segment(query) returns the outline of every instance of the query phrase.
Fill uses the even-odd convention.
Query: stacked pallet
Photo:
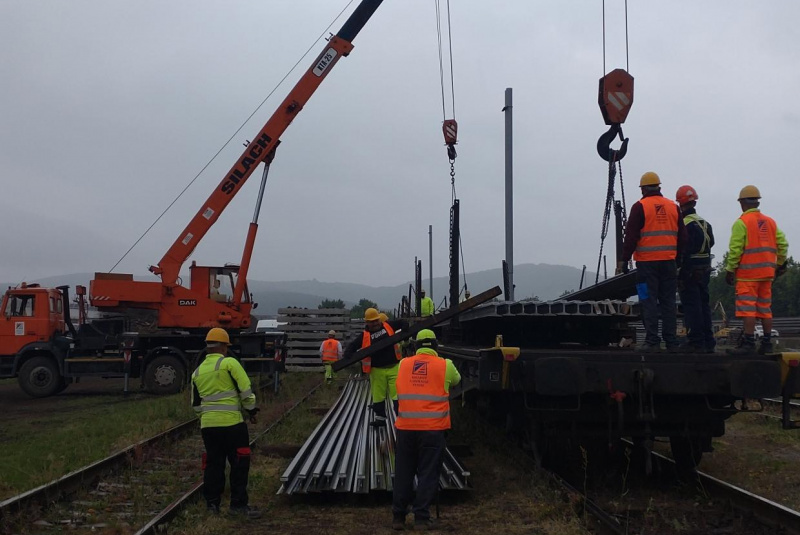
[[[321,372],[323,368],[319,353],[320,346],[324,340],[328,338],[328,332],[332,329],[336,331],[336,339],[344,344],[349,333],[350,325],[349,311],[345,309],[334,309],[282,308],[278,311],[278,322],[286,322],[282,329],[287,335],[286,371]]]

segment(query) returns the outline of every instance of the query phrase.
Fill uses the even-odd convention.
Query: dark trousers
[[[430,506],[437,494],[443,452],[445,447],[445,431],[419,431],[397,430],[395,477],[393,491],[393,517],[397,519],[404,518],[412,501],[414,476],[418,479],[416,496],[413,502],[413,511],[416,523],[430,519]]]
[[[225,486],[225,474],[226,460],[231,466],[230,476],[231,494],[230,508],[242,508],[248,505],[247,485],[250,462],[249,436],[246,424],[243,422],[232,426],[224,427],[211,427],[203,428],[201,432],[206,451],[206,464],[204,472],[204,496],[208,505],[220,505],[222,492]]]
[[[674,347],[678,345],[676,334],[677,322],[676,297],[677,287],[677,266],[674,260],[637,262],[637,285],[646,335],[645,341],[647,345],[655,346],[660,344],[660,338],[658,332],[658,322],[660,313],[662,324],[662,335],[667,347]]]
[[[691,345],[703,349],[714,349],[716,344],[713,334],[711,311],[710,307],[709,286],[711,270],[709,266],[683,273],[687,268],[682,269],[679,291],[684,314],[684,320],[688,333],[688,340]]]

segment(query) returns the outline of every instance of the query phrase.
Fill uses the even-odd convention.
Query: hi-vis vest
[[[697,214],[695,213],[685,216],[683,219],[684,224],[687,228],[692,223],[697,223],[698,226],[703,234],[703,242],[699,251],[690,255],[690,257],[695,265],[705,263],[710,265],[711,260],[710,247],[711,239],[708,230],[708,223]]]
[[[769,217],[759,212],[746,212],[740,218],[745,224],[747,231],[745,246],[736,273],[736,278],[740,280],[769,280],[774,279],[777,260],[777,227],[775,221]]]
[[[445,359],[430,355],[418,354],[401,361],[396,382],[397,396],[399,408],[395,426],[400,430],[432,431],[445,430],[451,428],[449,399],[449,395],[445,388],[447,364]]]
[[[322,358],[323,362],[329,362],[338,360],[338,341],[334,338],[328,338],[323,342],[322,347]]]
[[[243,422],[241,408],[249,410],[255,408],[256,399],[251,387],[249,379],[239,363],[234,358],[224,363],[227,358],[220,354],[209,354],[193,373],[192,378],[193,385],[200,397],[201,401],[200,405],[193,408],[201,417],[201,428],[212,427],[226,427]]]
[[[368,348],[371,344],[371,334],[369,331],[365,330],[362,335],[362,342],[361,349]],[[372,368],[371,363],[371,357],[367,357],[361,361],[362,372],[366,374],[370,373]],[[384,322],[383,326],[389,337],[395,334],[394,330],[388,323]],[[402,354],[398,345],[396,343],[394,347],[395,356],[398,361],[402,359]]]
[[[659,261],[676,259],[677,253],[679,208],[675,203],[661,196],[654,195],[640,199],[644,214],[644,223],[640,234],[640,238],[633,256],[635,261]]]

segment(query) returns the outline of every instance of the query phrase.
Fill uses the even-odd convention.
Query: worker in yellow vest
[[[773,280],[787,270],[788,243],[784,234],[777,226],[773,219],[760,212],[760,191],[755,186],[749,185],[741,189],[738,200],[743,213],[732,227],[726,266],[726,282],[730,285],[735,285],[735,315],[743,319],[743,334],[738,347],[728,353],[743,355],[755,353],[755,326],[757,318],[761,318],[763,329],[763,337],[758,350],[759,354],[773,353],[773,346],[771,341],[772,321],[771,301]]]
[[[399,407],[396,423],[396,462],[392,511],[393,515],[392,528],[403,531],[408,508],[412,503],[414,477],[417,477],[417,492],[413,501],[414,529],[427,530],[435,527],[430,515],[430,506],[437,494],[443,452],[445,448],[445,431],[451,427],[449,399],[449,388],[461,382],[461,377],[451,360],[438,357],[437,342],[434,332],[425,328],[417,334],[415,342],[416,354],[401,361],[396,384]]]
[[[662,336],[668,351],[678,353],[676,296],[677,288],[677,268],[686,239],[686,231],[677,204],[661,195],[660,177],[655,172],[645,172],[640,179],[642,198],[632,206],[627,222],[623,246],[622,260],[617,267],[617,273],[626,272],[631,258],[636,261],[637,275],[637,289],[646,335],[642,352],[659,352],[661,339],[658,331],[659,315],[662,323]]]
[[[261,518],[261,511],[248,505],[247,486],[251,453],[248,430],[242,415],[242,410],[246,411],[253,424],[258,410],[249,378],[239,362],[234,358],[226,356],[230,340],[227,332],[220,328],[211,328],[206,337],[206,357],[192,375],[192,405],[200,417],[201,433],[206,451],[203,456],[204,484],[203,490],[208,512],[218,515],[225,484],[226,459],[231,466],[230,475],[231,495],[229,512],[253,519]]]
[[[431,297],[427,297],[425,290],[421,290],[421,306],[420,304],[421,309],[420,313],[422,317],[432,316],[435,311],[435,305]]]
[[[363,362],[362,370],[369,375],[375,419],[372,424],[377,427],[386,426],[386,417],[385,402],[387,398],[396,403],[397,396],[395,386],[399,362],[402,357],[398,345],[394,344],[377,352],[370,357],[368,362]],[[396,331],[407,328],[408,324],[405,320],[381,321],[380,314],[376,308],[368,308],[365,312],[365,329],[360,337],[356,337],[347,347],[344,353],[345,359],[360,349],[364,349],[381,340],[394,335]]]
[[[328,333],[328,338],[322,342],[319,351],[325,370],[325,379],[327,384],[331,383],[335,377],[335,373],[332,368],[332,364],[342,358],[342,347],[340,342],[336,338],[336,334],[335,330],[330,330]]]

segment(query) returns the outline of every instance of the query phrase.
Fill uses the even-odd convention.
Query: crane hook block
[[[606,125],[619,124],[624,123],[628,113],[633,103],[634,93],[634,79],[628,72],[623,69],[615,69],[607,74],[599,80],[599,87],[598,102]]]
[[[451,146],[457,144],[457,132],[458,128],[457,123],[455,119],[448,119],[443,121],[443,126],[442,126],[445,142],[446,145]]]

